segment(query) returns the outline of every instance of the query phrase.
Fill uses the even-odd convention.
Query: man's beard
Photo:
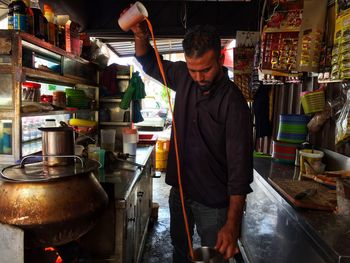
[[[200,90],[203,92],[209,91],[212,87],[212,84],[211,86],[208,82],[208,84],[203,86],[199,85]]]

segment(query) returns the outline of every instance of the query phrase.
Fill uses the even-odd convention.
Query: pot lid
[[[73,132],[73,128],[69,127],[39,127],[38,130],[45,132],[64,132],[68,131],[69,132]]]
[[[26,164],[22,167],[19,165],[10,166],[5,168],[1,171],[1,176],[3,180],[16,182],[41,182],[45,181],[58,180],[66,177],[79,175],[93,171],[99,167],[99,162],[92,160],[88,159],[84,162],[84,166],[80,161],[71,165],[61,166],[55,166],[55,167],[43,165],[43,162],[32,163],[30,164]]]

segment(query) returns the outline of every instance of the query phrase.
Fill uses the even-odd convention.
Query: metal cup
[[[219,253],[216,249],[209,247],[200,247],[193,250],[193,252],[194,258],[190,258],[191,262],[196,263],[224,263],[224,259],[221,253]]]

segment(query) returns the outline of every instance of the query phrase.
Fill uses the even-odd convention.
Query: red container
[[[139,139],[138,144],[149,145],[156,145],[156,144],[158,137],[156,134],[139,134]]]
[[[273,151],[272,156],[274,160],[280,162],[290,164],[294,164],[295,160],[296,151],[300,145],[301,144],[295,144],[277,141],[274,140],[273,143]]]

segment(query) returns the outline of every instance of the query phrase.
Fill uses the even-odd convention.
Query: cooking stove
[[[86,253],[83,252],[78,242],[79,241],[73,241],[66,244],[55,247],[29,249],[25,248],[25,234],[23,230],[17,227],[12,226],[7,224],[0,223],[0,256],[1,254],[0,262],[23,263],[72,263],[89,262],[89,258]]]

